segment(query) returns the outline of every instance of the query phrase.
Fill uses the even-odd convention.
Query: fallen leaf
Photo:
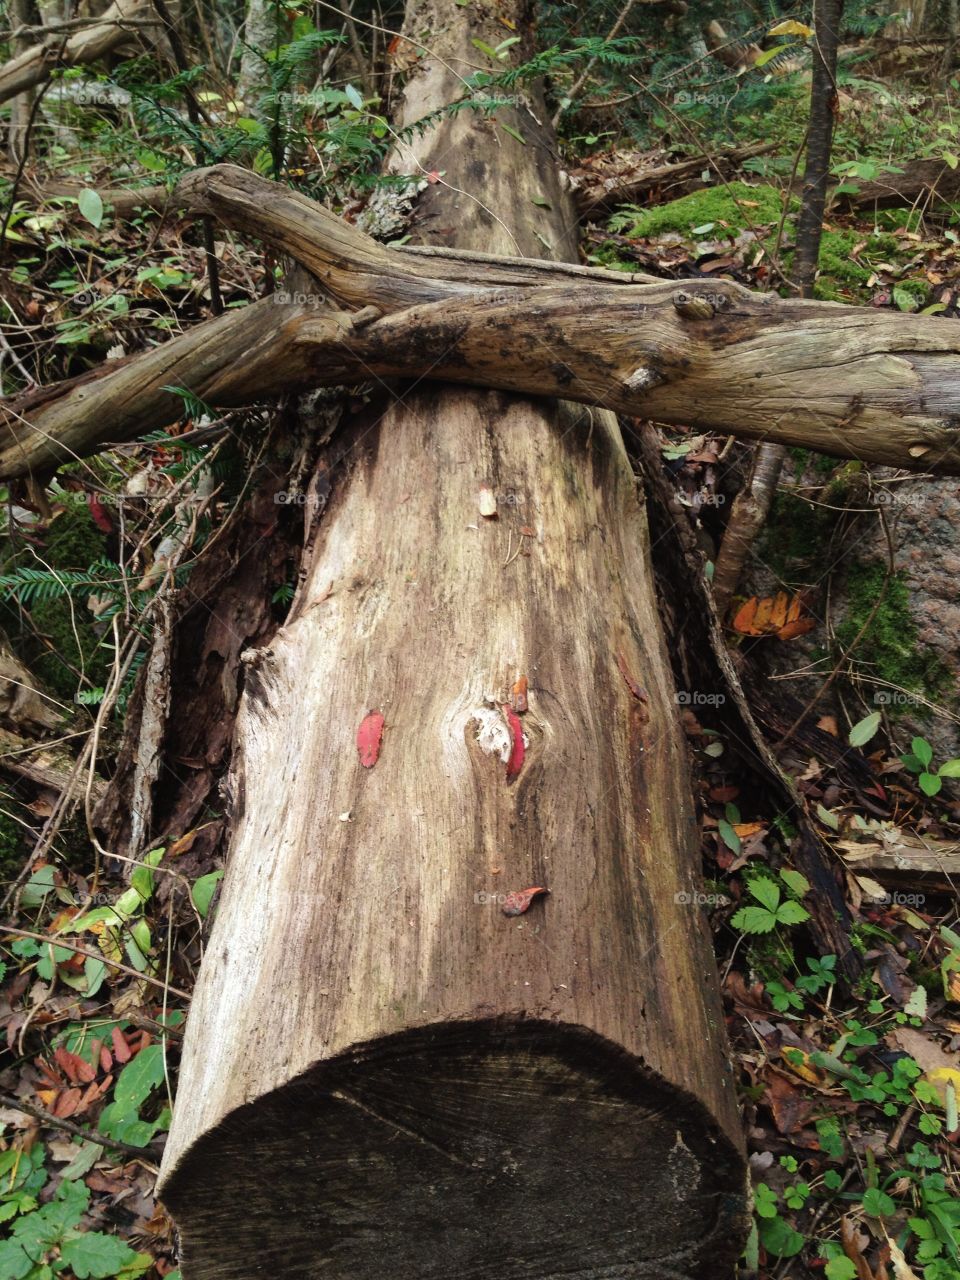
[[[863,1255],[863,1247],[867,1242],[868,1237],[864,1234],[858,1232],[854,1223],[849,1217],[845,1216],[841,1220],[841,1241],[844,1252],[856,1268],[857,1280],[875,1280],[874,1274]]]
[[[90,1083],[95,1077],[97,1070],[82,1058],[61,1046],[56,1049],[54,1056],[55,1061],[72,1083]]]
[[[371,711],[363,720],[357,732],[357,748],[359,753],[361,765],[366,768],[372,768],[377,762],[380,752],[384,721],[383,715],[378,712]]]
[[[105,533],[110,535],[113,531],[113,524],[103,505],[95,494],[91,494],[88,502],[91,517],[98,528]]]
[[[199,829],[193,829],[185,833],[171,844],[167,850],[167,856],[172,857],[178,856],[189,851],[195,842]]]
[[[907,1262],[904,1254],[895,1241],[884,1230],[894,1269],[894,1280],[920,1280]]]
[[[779,1071],[771,1070],[766,1078],[766,1089],[762,1100],[769,1107],[779,1134],[789,1135],[804,1127],[816,1103],[814,1098],[805,1094],[789,1079]]]
[[[51,1114],[61,1119],[65,1119],[77,1112],[82,1100],[82,1091],[78,1088],[71,1088],[58,1096],[51,1110]]]
[[[119,1027],[114,1027],[111,1034],[114,1055],[118,1063],[123,1064],[127,1062],[131,1059],[132,1055],[129,1045],[122,1031]]]
[[[954,1067],[938,1067],[926,1073],[925,1077],[936,1090],[942,1104],[947,1105],[949,1087],[953,1087],[955,1100],[960,1093],[960,1070]]]
[[[792,601],[786,592],[779,592],[776,596],[761,598],[754,596],[744,603],[737,612],[733,620],[733,629],[742,634],[756,637],[774,635],[783,640],[791,639],[812,631],[816,624],[814,619],[803,616],[803,602],[799,596],[794,596]]]
[[[528,681],[526,675],[521,675],[511,688],[511,705],[513,709],[518,715],[524,713],[528,708]]]
[[[540,895],[549,894],[549,890],[542,887],[533,887],[525,890],[513,892],[507,895],[502,906],[503,915],[512,916],[517,916],[526,912],[535,898]]]

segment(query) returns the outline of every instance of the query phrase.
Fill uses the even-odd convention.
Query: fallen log
[[[925,207],[932,202],[955,203],[960,197],[960,169],[951,168],[943,159],[921,159],[908,162],[902,173],[884,173],[871,180],[857,179],[856,190],[836,195],[836,206],[851,208],[910,206],[921,205]]]
[[[137,188],[96,188],[104,205],[115,218],[127,218],[138,210],[148,209],[162,215],[176,209],[176,201],[171,191],[161,183]],[[66,197],[77,198],[84,188],[84,184],[54,182],[49,184],[35,185],[30,193],[38,203],[42,204],[49,200]]]
[[[676,283],[546,261],[459,251],[389,250],[304,197],[233,166],[220,166],[190,175],[177,190],[187,206],[266,241],[305,265],[317,281],[318,294],[280,295],[219,317],[142,355],[103,366],[78,380],[38,389],[0,404],[5,433],[0,454],[0,479],[47,473],[62,462],[166,424],[176,416],[176,399],[162,387],[180,384],[218,407],[237,406],[300,386],[353,383],[375,377],[426,377],[603,405],[634,416],[815,449],[828,454],[941,474],[960,474],[960,332],[942,319],[756,294],[728,280]],[[324,298],[357,313],[334,312]]]
[[[656,191],[666,191],[668,200],[706,185],[701,175],[707,172],[721,179],[728,179],[736,174],[744,160],[771,152],[777,148],[777,142],[758,142],[708,155],[703,154],[664,164],[625,163],[620,155],[615,156],[611,165],[605,164],[603,157],[567,174],[583,221],[595,219],[620,204],[633,204],[645,199]]]
[[[879,829],[876,840],[868,841],[846,840],[837,843],[848,870],[855,874],[868,874],[882,883],[903,891],[922,889],[956,895],[960,881],[960,843],[932,839],[895,828],[889,830]]]
[[[311,517],[300,588],[289,620],[267,648],[248,655],[231,778],[233,839],[221,900],[190,1013],[175,1112],[159,1189],[181,1230],[184,1280],[252,1280],[253,1276],[346,1280],[572,1276],[712,1280],[731,1275],[744,1236],[744,1155],[708,933],[696,904],[699,853],[685,753],[652,581],[644,511],[614,416],[473,389],[436,386],[381,393],[367,413],[340,427],[313,481],[325,487],[322,519]],[[420,164],[441,163],[454,191],[428,189],[417,208],[426,226],[455,224],[459,243],[532,253],[545,230],[569,254],[573,209],[561,192],[537,96],[529,113],[506,112],[504,138],[466,112],[416,140]],[[398,129],[457,92],[456,73],[501,26],[527,32],[528,11],[515,0],[497,9],[409,7],[408,30],[432,24],[431,56],[411,79]],[[376,261],[407,272],[395,285],[428,307],[463,293],[464,260],[367,248],[346,228],[343,249],[375,254],[359,264],[385,307],[391,283]],[[363,336],[365,328],[315,310],[294,325],[294,346],[317,357],[305,320]],[[544,274],[549,264],[498,266],[486,270]],[[463,195],[470,183],[483,185],[483,204]]]

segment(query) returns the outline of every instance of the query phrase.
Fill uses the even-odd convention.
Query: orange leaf
[[[800,596],[795,596],[791,599],[786,592],[779,592],[773,597],[752,597],[742,605],[735,615],[732,623],[733,629],[742,634],[752,636],[776,635],[780,640],[788,640],[807,633],[815,627],[815,619],[803,616],[803,603]]]
[[[167,856],[171,857],[175,857],[189,851],[196,839],[198,833],[198,829],[192,829],[184,834],[172,843],[167,850]]]
[[[810,618],[807,618],[788,623],[776,634],[781,641],[786,641],[808,633],[813,630],[816,624],[814,619]]]
[[[733,628],[741,634],[750,635],[762,634],[755,627],[755,621],[759,599],[755,595],[740,607],[733,620]]]
[[[767,634],[771,629],[771,623],[776,601],[773,597],[765,597],[758,601],[754,622],[755,634]],[[777,624],[773,624],[775,628]]]
[[[512,687],[511,694],[511,704],[514,710],[519,714],[526,712],[528,705],[528,681],[526,675],[521,675]]]
[[[130,1060],[132,1055],[129,1045],[123,1033],[119,1027],[114,1027],[111,1034],[114,1056],[118,1064],[124,1064]]]

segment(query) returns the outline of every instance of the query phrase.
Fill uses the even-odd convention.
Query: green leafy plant
[[[12,1222],[7,1239],[0,1243],[0,1275],[5,1280],[51,1280],[59,1274],[72,1275],[78,1280],[132,1280],[146,1271],[153,1261],[150,1255],[136,1252],[117,1237],[100,1232],[83,1230],[80,1225],[89,1205],[90,1191],[83,1181],[63,1178],[51,1199],[41,1205],[38,1197],[49,1179],[43,1166],[45,1151],[39,1144],[29,1154],[13,1148],[0,1154],[0,1221]]]
[[[731,919],[732,924],[746,934],[764,934],[770,932],[780,925],[796,925],[809,919],[809,912],[793,897],[785,897],[781,885],[766,875],[759,875],[748,881],[747,890],[759,905],[742,906]],[[807,892],[809,885],[799,873],[783,869],[779,876],[786,887],[794,892]]]
[[[779,1198],[776,1192],[763,1182],[757,1184],[754,1190],[754,1200],[759,1240],[768,1254],[783,1258],[793,1257],[802,1249],[805,1242],[805,1237],[795,1230],[786,1219],[781,1216],[778,1205]]]
[[[917,775],[920,788],[927,795],[933,797],[941,791],[943,779],[960,779],[960,758],[947,759],[937,770],[933,769],[933,747],[922,737],[913,737],[911,745],[911,751],[900,756],[900,760],[909,771]]]

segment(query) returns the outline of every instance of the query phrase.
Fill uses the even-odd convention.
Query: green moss
[[[763,535],[761,551],[762,558],[785,583],[801,582],[807,578],[804,570],[822,556],[836,513],[819,506],[815,506],[797,497],[788,491],[781,491],[776,495]]]
[[[23,828],[17,817],[20,807],[17,801],[6,788],[0,788],[0,883],[7,883],[15,879],[21,868],[26,855],[26,849],[23,837]]]
[[[860,662],[874,674],[905,689],[921,693],[935,701],[955,682],[949,670],[935,651],[919,647],[917,627],[910,610],[910,593],[903,575],[897,572],[891,578],[876,614],[853,654],[854,661]],[[854,640],[867,620],[881,593],[886,575],[885,566],[874,564],[855,564],[847,573],[847,615],[837,630],[838,641],[845,648]]]
[[[897,255],[897,237],[887,233],[873,234],[865,237],[861,229],[825,230],[821,240],[819,263],[819,275],[814,294],[817,299],[848,302],[865,300],[868,296],[867,283],[875,269],[875,264],[885,261],[894,261]],[[863,245],[854,259],[853,252],[859,245]]]
[[[762,184],[752,186],[739,181],[691,193],[667,204],[644,210],[624,210],[611,221],[611,228],[635,237],[649,237],[668,231],[675,231],[691,237],[696,227],[709,226],[710,230],[703,233],[713,238],[726,233],[733,237],[741,230],[750,226],[765,226],[779,223],[783,206],[783,196],[777,188]]]
[[[896,231],[901,230],[913,232],[919,231],[923,216],[919,210],[909,210],[896,209],[877,209],[874,216],[874,223],[878,230]]]
[[[926,280],[918,278],[908,278],[897,281],[896,290],[906,292],[916,301],[917,309],[926,306],[931,294],[931,288]]]
[[[790,447],[788,451],[800,475],[809,468],[819,475],[826,477],[832,476],[836,468],[843,465],[843,461],[831,455],[825,455],[802,447]]]

